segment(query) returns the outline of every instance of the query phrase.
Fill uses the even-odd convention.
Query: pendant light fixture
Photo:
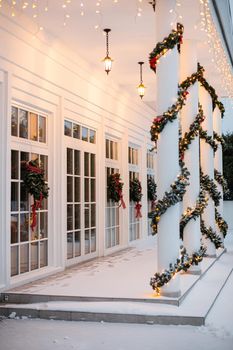
[[[103,59],[105,70],[107,74],[111,71],[113,59],[112,61],[111,57],[109,55],[109,42],[108,38],[109,32],[112,30],[107,28],[103,30],[106,34],[106,57]]]
[[[141,98],[142,99],[145,93],[145,87],[143,83],[142,76],[142,65],[145,63],[141,61],[137,63],[140,65],[140,83],[137,88],[138,89],[138,93]]]

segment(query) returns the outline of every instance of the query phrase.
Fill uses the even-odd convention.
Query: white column
[[[213,119],[212,104],[212,100],[208,92],[204,88],[200,86],[199,89],[199,99],[201,104],[203,108],[205,118],[202,124],[203,129],[207,131],[208,135],[212,137],[213,135]],[[209,175],[210,179],[214,179],[214,157],[213,150],[211,146],[205,142],[202,138],[200,141],[200,149],[201,167],[204,175]],[[203,219],[207,228],[211,227],[215,232],[215,209],[214,202],[210,196],[208,203],[207,207],[206,207],[202,216]],[[212,257],[216,256],[216,250],[214,244],[210,240],[203,237],[204,244],[207,248],[207,254]]]
[[[179,167],[178,152],[178,119],[172,122],[168,122],[161,134],[158,141],[158,198],[161,199],[166,191],[170,191],[170,185],[173,183],[180,171]],[[161,217],[158,227],[158,271],[161,272],[165,269],[169,269],[169,264],[175,262],[179,255],[179,230],[180,206],[179,203],[167,210]],[[158,115],[163,114],[177,99],[179,64],[179,60],[177,48],[176,47],[168,53],[166,57],[162,57],[157,67],[157,111]],[[170,25],[171,20],[169,10],[175,7],[175,0],[160,0],[157,2],[156,15],[156,28],[158,41],[162,41],[165,37],[169,35],[172,29]],[[180,286],[179,275],[169,283],[161,288],[161,295],[176,297],[180,295]]]
[[[186,189],[183,201],[183,210],[189,207],[195,207],[200,190],[199,156],[199,137],[196,137],[191,143],[185,153],[184,158],[185,165],[188,169],[190,173],[189,181],[190,185]],[[185,40],[181,48],[181,82],[185,80],[189,76],[197,71],[197,43],[193,40]],[[189,131],[190,124],[192,124],[198,113],[198,82],[189,88],[189,94],[186,103],[181,112],[181,118],[182,136]],[[190,220],[184,229],[184,237],[183,235],[184,246],[187,250],[188,254],[191,254],[200,249],[200,241],[201,237],[200,226],[200,217],[195,220]],[[199,264],[198,266],[192,266],[188,272],[194,274],[198,274],[201,272]]]
[[[222,122],[221,113],[218,107],[216,107],[213,114],[213,129],[218,135],[222,136]],[[218,148],[216,152],[215,151],[214,164],[214,168],[222,174],[223,173],[222,154],[222,147],[221,143],[218,143]],[[221,185],[216,181],[215,183],[216,183],[218,190],[221,194],[222,199],[220,200],[220,204],[217,208],[217,209],[221,216],[223,216],[223,190]],[[222,239],[223,242],[224,240],[223,234],[220,231],[217,224],[216,225],[216,229],[217,233]]]

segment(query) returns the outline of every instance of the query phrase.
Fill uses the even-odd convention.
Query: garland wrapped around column
[[[225,142],[224,138],[214,131],[213,132],[213,138],[222,145],[223,149],[224,148],[226,143]]]
[[[182,215],[180,222],[180,237],[183,241],[183,232],[185,227],[189,221],[193,219],[195,220],[199,217],[201,216],[208,204],[208,198],[203,190],[201,190],[198,198],[196,202],[195,208],[194,206],[193,208],[189,207],[187,208]]]
[[[24,162],[26,163],[22,164],[23,166],[23,183],[26,190],[29,194],[33,196],[34,203],[31,206],[32,210],[31,219],[31,224],[30,226],[33,232],[37,222],[37,216],[36,211],[42,207],[42,201],[44,198],[48,198],[49,193],[49,189],[48,186],[45,181],[44,176],[44,170],[38,166],[37,162],[35,161]]]
[[[208,192],[211,198],[213,199],[215,206],[219,206],[221,197],[221,193],[218,190],[216,184],[215,184],[213,179],[211,179],[208,175],[204,175],[201,169],[200,171],[200,178],[201,186],[204,190]]]
[[[215,219],[217,224],[220,231],[223,235],[224,239],[226,237],[228,229],[228,225],[226,221],[223,219],[221,215],[215,207]]]
[[[177,23],[177,30],[172,30],[168,37],[165,37],[162,42],[157,43],[156,47],[153,50],[149,55],[149,61],[150,67],[156,74],[156,66],[159,61],[159,58],[166,54],[167,51],[174,48],[177,44],[178,51],[180,52],[180,44],[182,44],[183,34],[183,25],[179,23]]]
[[[149,201],[151,201],[151,206],[153,210],[154,208],[155,202],[157,198],[157,194],[156,192],[157,186],[153,177],[149,176],[147,179],[147,196]]]
[[[165,193],[162,199],[158,200],[155,204],[154,209],[155,210],[148,215],[152,220],[151,227],[152,225],[152,235],[156,235],[158,228],[158,224],[162,215],[166,212],[168,208],[176,204],[181,201],[182,201],[185,191],[186,188],[189,184],[188,179],[189,181],[189,176],[190,174],[186,167],[185,167],[183,162],[180,162],[181,169],[181,173],[177,176],[177,180],[176,180],[170,185],[171,189],[169,192],[165,192]]]
[[[218,234],[210,227],[208,228],[207,229],[203,220],[201,220],[201,231],[202,235],[209,239],[214,244],[216,249],[221,248],[219,247],[223,248],[223,244],[220,236],[216,235]]]
[[[124,210],[126,207],[123,197],[123,192],[122,194],[124,184],[122,181],[119,173],[109,174],[107,181],[108,189],[108,198],[114,202],[119,204],[119,208],[121,205]]]
[[[213,138],[209,135],[208,135],[207,131],[203,130],[201,126],[200,125],[199,132],[200,138],[205,140],[205,142],[209,144],[213,150],[215,154],[216,150],[217,152],[218,146],[217,141],[216,143],[214,139],[215,138]]]
[[[229,196],[229,190],[227,181],[224,177],[218,170],[214,169],[214,177],[217,183],[222,186],[223,191],[225,199],[226,198]]]
[[[140,204],[143,193],[142,195],[142,189],[140,180],[136,178],[137,179],[130,180],[130,201],[131,201],[135,202],[136,218],[140,218],[142,217],[141,210],[142,205]]]
[[[175,261],[177,262],[169,265],[169,269],[166,270],[161,273],[157,273],[152,277],[150,281],[150,285],[152,286],[153,290],[155,290],[158,296],[160,295],[160,288],[169,282],[175,275],[181,271],[187,272],[186,271],[193,265],[197,265],[202,261],[204,256],[206,252],[206,248],[202,246],[201,246],[200,250],[196,252],[189,256],[186,252],[185,247],[181,252],[181,257]]]

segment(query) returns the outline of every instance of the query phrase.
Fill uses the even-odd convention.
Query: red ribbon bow
[[[135,206],[136,214],[136,218],[141,218],[142,217],[141,210],[142,205],[138,202],[137,202]]]
[[[30,226],[32,230],[33,232],[34,230],[34,229],[37,223],[37,217],[36,210],[40,209],[42,206],[43,195],[44,194],[40,193],[40,198],[39,200],[35,200],[34,204],[30,207],[32,207],[32,221]]]

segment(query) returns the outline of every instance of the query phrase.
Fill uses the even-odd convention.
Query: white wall
[[[103,167],[105,163],[103,135],[107,132],[121,139],[122,148],[122,174],[126,185],[124,190],[127,199],[128,190],[127,185],[127,148],[129,140],[141,147],[142,159],[144,163],[147,146],[151,142],[149,133],[153,111],[141,101],[137,95],[131,96],[115,85],[110,76],[107,78],[105,71],[95,71],[84,61],[59,43],[46,44],[0,14],[0,73],[4,79],[0,83],[0,105],[5,107],[0,111],[1,123],[1,154],[0,160],[1,176],[1,190],[0,198],[1,220],[0,247],[6,254],[0,254],[0,289],[10,286],[10,242],[10,146],[11,142],[10,129],[10,106],[12,102],[22,103],[30,108],[34,108],[45,113],[49,116],[49,161],[50,193],[49,210],[52,214],[49,225],[49,233],[53,244],[50,248],[50,267],[42,273],[47,274],[56,269],[64,269],[65,247],[65,221],[64,217],[65,201],[65,159],[63,129],[64,118],[76,120],[80,123],[96,129],[100,142],[98,146],[98,170],[99,178],[98,183],[100,204],[104,203],[104,194],[101,190],[104,186]],[[142,221],[143,235],[146,235],[147,220],[145,208],[147,204],[146,187],[146,181],[142,181],[144,195],[142,202],[144,208]],[[99,232],[104,232],[103,220],[99,219]],[[26,280],[38,278],[39,273],[35,271]],[[26,279],[23,275],[13,282],[17,285]],[[146,169],[143,165],[141,169],[141,178],[146,178]],[[103,217],[104,208],[100,205],[99,216]],[[125,210],[124,217],[127,231],[127,215]]]

